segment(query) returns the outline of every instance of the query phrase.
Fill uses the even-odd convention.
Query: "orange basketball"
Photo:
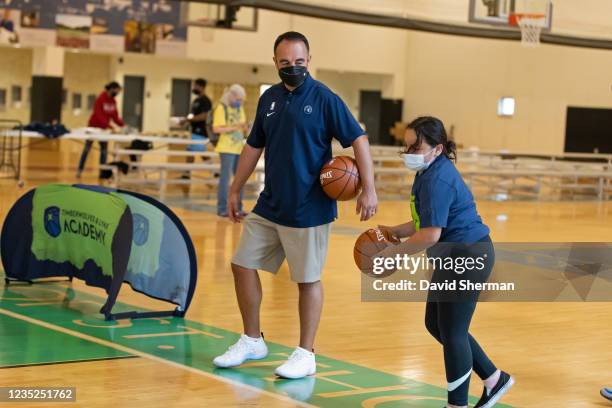
[[[401,242],[396,237],[391,235],[386,230],[384,232],[377,228],[374,229],[370,229],[361,234],[356,241],[354,247],[354,259],[357,266],[363,273],[369,276],[381,278],[388,276],[394,272],[395,272],[395,268],[391,269],[385,269],[383,273],[377,274],[372,270],[374,269],[373,258],[379,253],[390,245],[395,245]]]
[[[344,201],[350,200],[357,196],[361,188],[361,184],[357,164],[353,158],[346,156],[336,156],[320,170],[320,181],[324,191],[331,198],[335,200]]]

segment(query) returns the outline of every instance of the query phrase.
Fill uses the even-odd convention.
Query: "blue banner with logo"
[[[183,224],[169,208],[150,197],[126,191],[109,189],[97,186],[51,184],[32,190],[19,199],[8,213],[3,225],[0,245],[3,265],[8,279],[31,282],[36,279],[61,276],[82,278],[88,285],[104,288],[110,296],[101,311],[108,318],[112,318],[111,310],[122,283],[126,282],[135,290],[148,296],[175,304],[177,308],[170,313],[176,316],[184,316],[194,294],[197,275],[197,263],[192,242]],[[124,317],[138,317],[136,312]]]
[[[109,297],[101,312],[109,314],[124,278],[130,253],[132,237],[132,215],[125,201],[116,194],[98,192],[62,184],[50,184],[33,189],[20,198],[10,210],[3,224],[0,247],[2,260],[7,278],[31,282],[36,279],[63,276],[82,279],[89,285],[104,288]]]

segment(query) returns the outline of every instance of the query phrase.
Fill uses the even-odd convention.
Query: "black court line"
[[[32,363],[24,364],[20,364],[0,366],[0,370],[3,369],[30,367],[66,364],[79,363],[96,362],[110,360],[129,359],[136,358],[140,358],[140,356],[118,356],[114,357],[93,358],[89,359],[69,360],[53,362]]]

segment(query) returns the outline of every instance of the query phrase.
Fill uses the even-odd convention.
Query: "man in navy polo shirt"
[[[338,140],[345,149],[352,145],[360,173],[363,189],[357,200],[357,210],[363,222],[375,214],[377,206],[372,164],[367,137],[342,100],[324,85],[310,77],[308,70],[310,59],[308,39],[300,33],[288,32],[279,36],[274,45],[274,60],[282,82],[268,89],[260,98],[252,131],[243,150],[229,195],[228,214],[232,221],[240,222],[242,218],[239,206],[240,199],[239,192],[253,171],[265,148],[265,186],[252,213],[246,217],[240,242],[232,263],[236,292],[244,326],[244,335],[225,353],[212,361],[217,367],[234,367],[250,359],[260,359],[267,356],[268,351],[260,331],[259,315],[262,291],[257,269],[275,273],[286,258],[294,281],[299,285],[300,343],[286,362],[275,370],[276,374],[286,378],[301,378],[315,373],[314,339],[321,315],[323,294],[320,279],[326,256],[331,225],[337,216],[336,202],[325,195],[319,183],[320,168],[332,158],[332,139]]]

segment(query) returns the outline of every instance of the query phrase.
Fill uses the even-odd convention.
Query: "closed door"
[[[381,103],[380,126],[378,143],[382,145],[395,145],[395,140],[391,133],[391,129],[395,126],[396,123],[402,121],[403,105],[403,101],[400,99],[382,99]]]
[[[360,90],[360,99],[359,120],[365,125],[366,129],[365,129],[371,144],[379,144],[380,134],[382,95],[380,91],[372,91]]]
[[[141,76],[124,76],[123,115],[124,122],[131,127],[138,129],[140,131],[142,130],[143,116],[145,78]]]
[[[187,116],[190,110],[191,86],[191,80],[187,79],[172,79],[171,103],[171,116],[176,116],[183,117]]]
[[[612,109],[580,107],[568,107],[566,118],[565,152],[580,153],[612,153]]]

